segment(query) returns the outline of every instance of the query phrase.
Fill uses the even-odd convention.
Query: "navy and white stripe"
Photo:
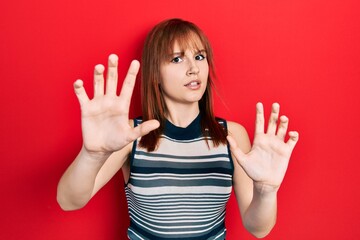
[[[167,121],[164,133],[161,137],[159,146],[154,152],[149,152],[138,146],[138,142],[134,142],[134,149],[131,158],[131,171],[129,181],[125,187],[130,219],[130,225],[127,236],[131,239],[154,239],[158,240],[167,239],[225,239],[225,220],[226,204],[231,194],[232,184],[233,165],[229,152],[228,146],[224,145],[214,148],[210,142],[210,149],[200,131],[200,115],[186,128],[179,128]],[[141,120],[136,120],[135,124],[140,124]]]

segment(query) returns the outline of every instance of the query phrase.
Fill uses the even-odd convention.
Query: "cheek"
[[[166,67],[160,70],[160,76],[161,78],[159,82],[161,87],[164,91],[167,91],[173,88],[175,83],[177,79],[176,74],[174,74],[174,71],[168,67]]]
[[[202,61],[199,61],[198,63],[198,67],[199,67],[201,71],[208,73],[209,71],[209,65],[207,59],[206,59]]]
[[[185,70],[184,66],[176,65],[170,65],[168,66],[162,67],[160,70],[161,78],[161,82],[172,81],[170,82],[181,81],[186,74],[186,68]]]
[[[200,73],[204,75],[203,76],[207,78],[209,74],[209,67],[206,61],[205,63],[200,65]]]
[[[167,67],[161,67],[160,70],[160,79],[159,81],[160,85],[163,85],[169,77],[169,72]]]

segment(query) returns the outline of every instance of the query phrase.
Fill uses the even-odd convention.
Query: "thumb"
[[[239,148],[235,140],[232,136],[228,135],[227,138],[228,141],[230,146],[230,150],[235,158],[236,158],[237,162],[242,166],[242,164],[244,161],[246,156],[244,152]]]
[[[155,120],[149,120],[142,123],[133,129],[134,131],[134,137],[133,135],[134,140],[145,135],[154,130],[158,128],[160,125],[159,121]]]

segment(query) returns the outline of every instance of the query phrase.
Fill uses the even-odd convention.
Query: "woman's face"
[[[209,68],[206,56],[206,53],[202,44],[197,43],[198,48],[195,48],[182,50],[176,41],[173,48],[173,52],[160,67],[161,80],[160,84],[165,102],[168,107],[174,104],[196,104],[202,97],[206,89],[208,78]]]

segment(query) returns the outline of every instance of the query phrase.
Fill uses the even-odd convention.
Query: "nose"
[[[198,74],[200,70],[197,64],[196,60],[192,59],[190,61],[189,59],[189,64],[187,74],[187,75],[191,76],[189,75],[194,75]]]

